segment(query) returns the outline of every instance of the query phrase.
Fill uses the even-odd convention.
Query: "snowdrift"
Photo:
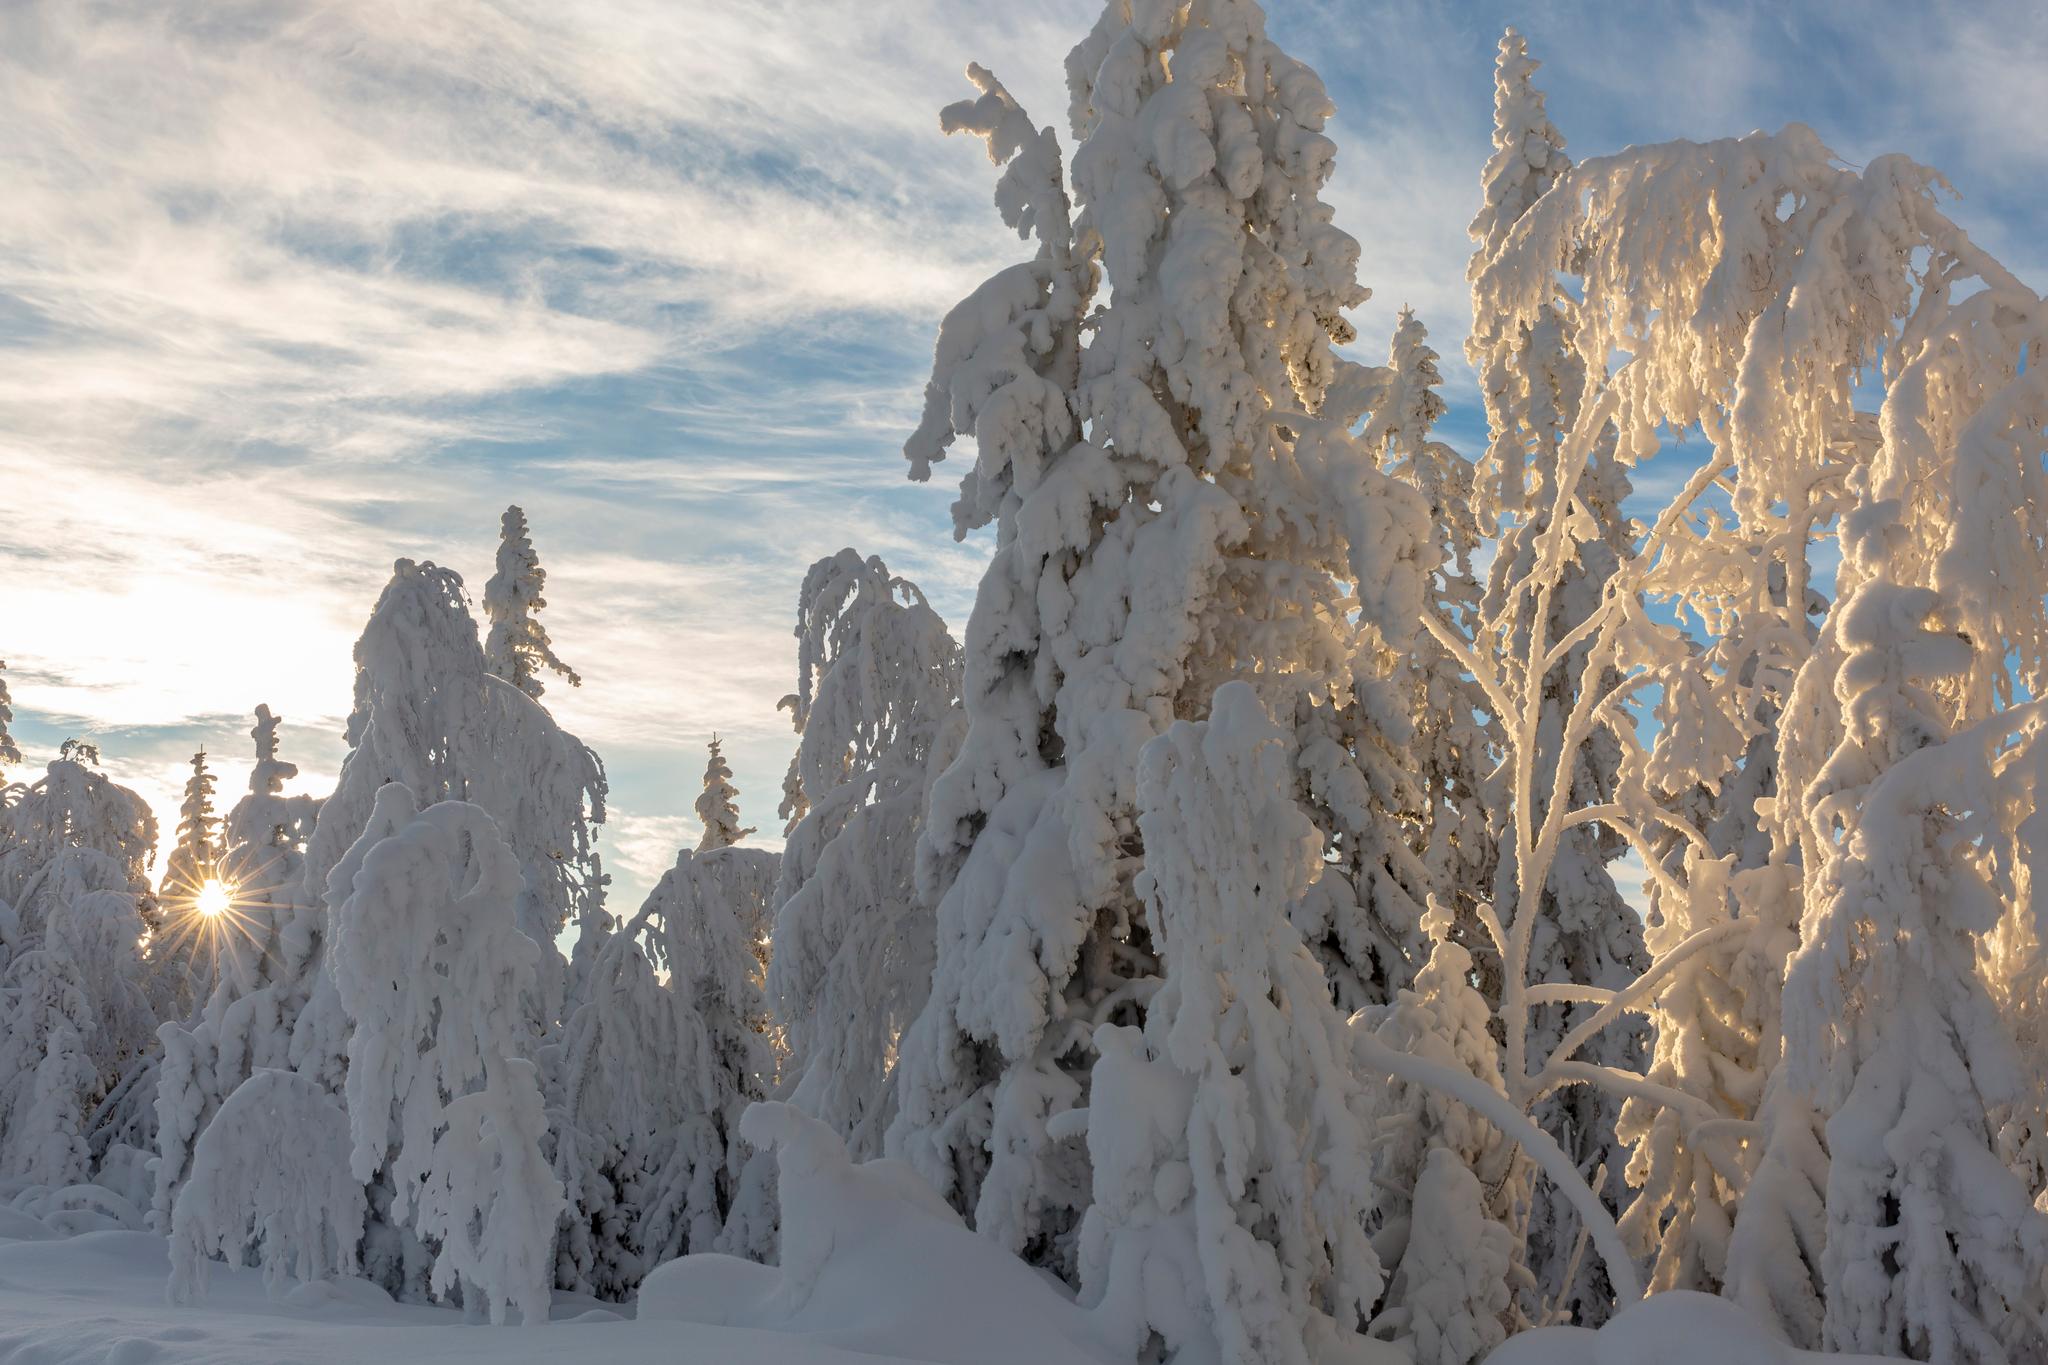
[[[902,1163],[884,1160],[855,1165],[831,1130],[784,1104],[763,1103],[748,1110],[741,1131],[756,1146],[777,1148],[783,1216],[780,1268],[718,1255],[690,1255],[656,1268],[641,1285],[639,1321],[684,1322],[789,1333],[831,1347],[954,1365],[1120,1365],[1094,1336],[1087,1314],[1049,1281],[967,1227],[927,1185]]]
[[[1671,1291],[1657,1294],[1624,1310],[1597,1331],[1573,1327],[1543,1328],[1512,1337],[1488,1357],[1485,1365],[1800,1365],[1807,1361],[1830,1365],[1879,1365],[1879,1356],[1810,1353],[1786,1345],[1735,1304],[1718,1297],[1690,1291]]]

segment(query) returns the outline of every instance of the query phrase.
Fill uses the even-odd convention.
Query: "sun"
[[[229,888],[217,878],[208,878],[200,887],[194,899],[194,907],[201,916],[211,919],[225,914],[231,907],[232,897]]]

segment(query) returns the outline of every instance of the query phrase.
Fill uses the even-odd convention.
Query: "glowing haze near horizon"
[[[249,710],[268,702],[308,792],[332,785],[352,680],[350,645],[398,555],[455,566],[480,596],[506,502],[524,505],[549,579],[546,624],[585,686],[550,688],[546,703],[606,759],[614,796],[604,843],[617,908],[631,906],[698,828],[691,813],[711,732],[725,736],[747,817],[769,842],[792,734],[775,701],[791,688],[793,596],[809,561],[848,543],[918,580],[958,632],[988,547],[951,540],[951,466],[928,488],[906,484],[898,448],[915,415],[938,317],[985,274],[1021,254],[989,206],[993,172],[975,142],[939,135],[937,108],[966,94],[965,62],[990,64],[1040,122],[1066,127],[1062,61],[1097,5],[686,3],[38,3],[0,7],[0,641],[32,770],[69,734],[96,739],[113,774],[151,799],[168,838],[191,751],[212,752],[224,809],[247,781]],[[1599,4],[1374,4],[1270,4],[1274,36],[1321,72],[1337,104],[1339,222],[1363,244],[1360,359],[1379,361],[1397,308],[1413,304],[1445,357],[1451,440],[1477,450],[1476,395],[1458,353],[1468,323],[1464,234],[1488,147],[1493,44],[1509,21],[1529,34],[1553,117],[1578,157],[1671,136],[1710,138],[1803,120],[1848,161],[1898,149],[1945,170],[1964,196],[1954,215],[2028,279],[2048,274],[2039,228],[2048,199],[2048,21],[2021,6],[1946,20],[1917,5],[1675,6],[1617,19]]]

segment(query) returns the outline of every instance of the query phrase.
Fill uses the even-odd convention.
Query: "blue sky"
[[[97,737],[113,771],[169,813],[194,745],[215,751],[229,800],[245,782],[249,708],[270,703],[308,791],[332,783],[350,685],[349,647],[396,555],[452,564],[481,592],[504,503],[523,504],[550,577],[548,626],[586,684],[547,701],[609,764],[615,797],[606,855],[625,909],[687,840],[709,734],[725,735],[748,817],[768,832],[792,738],[774,701],[791,688],[793,596],[809,560],[849,543],[919,580],[957,628],[987,548],[950,538],[950,486],[906,484],[901,460],[942,310],[1019,251],[988,205],[993,173],[975,143],[938,134],[937,108],[966,94],[965,62],[991,65],[1039,121],[1065,128],[1062,57],[1098,12],[1090,3],[618,1],[403,4],[20,0],[0,8],[0,629],[24,745],[39,759],[70,733]],[[2048,281],[2048,22],[2033,6],[1807,5],[1382,4],[1314,1],[1269,7],[1272,32],[1322,73],[1338,105],[1337,215],[1363,246],[1360,358],[1378,361],[1398,307],[1416,306],[1446,359],[1452,440],[1478,449],[1476,402],[1463,364],[1465,234],[1489,142],[1492,49],[1507,22],[1529,34],[1554,119],[1579,157],[1638,142],[1810,123],[1849,162],[1897,149],[1945,170],[1963,195],[1953,215],[2027,280]]]

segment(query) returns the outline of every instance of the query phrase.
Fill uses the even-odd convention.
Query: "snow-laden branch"
[[[1530,1156],[1577,1211],[1606,1264],[1617,1298],[1625,1304],[1643,1297],[1634,1265],[1611,1215],[1558,1144],[1507,1097],[1470,1074],[1399,1051],[1355,1030],[1354,1055],[1375,1069],[1441,1092],[1486,1119]]]

